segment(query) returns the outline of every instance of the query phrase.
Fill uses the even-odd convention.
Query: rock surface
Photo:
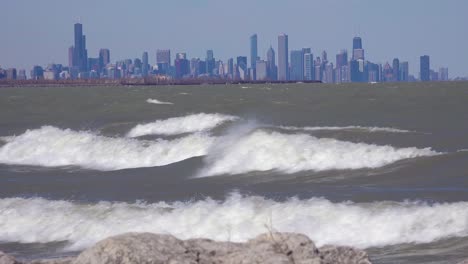
[[[169,235],[161,235],[146,233],[141,234],[129,233],[104,240],[79,255],[73,264],[121,264],[140,263],[145,264],[176,263],[191,264],[202,263],[211,264],[260,263],[285,264],[289,263],[300,264],[354,263],[359,264],[367,264],[371,263],[366,252],[346,247],[336,247],[330,246],[324,247],[323,253],[306,235],[287,233],[275,233],[263,234],[245,243],[216,242],[208,239],[192,239],[183,241]]]
[[[326,246],[318,249],[312,241],[305,235],[290,233],[269,233],[261,235],[244,243],[218,242],[207,239],[200,239],[180,240],[170,235],[163,235],[148,233],[128,233],[104,239],[92,247],[84,251],[75,258],[48,260],[37,260],[28,263],[31,264],[155,264],[245,264],[249,263],[294,264],[371,264],[366,252],[348,247]],[[21,264],[10,257],[0,253],[0,264]]]
[[[18,264],[20,263],[16,261],[15,258],[11,257],[12,256],[7,255],[1,251],[0,252],[0,264]]]

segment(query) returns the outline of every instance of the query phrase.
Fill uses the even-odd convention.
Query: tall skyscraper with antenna
[[[74,36],[73,57],[73,67],[75,67],[81,72],[86,72],[87,70],[87,61],[88,59],[86,47],[86,37],[83,33],[83,28],[82,24],[78,23],[77,22],[74,26]]]

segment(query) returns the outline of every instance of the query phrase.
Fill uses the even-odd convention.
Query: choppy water
[[[181,238],[204,237],[220,240],[244,241],[266,231],[269,225],[277,230],[308,234],[318,245],[332,244],[347,245],[367,249],[376,263],[455,263],[468,255],[468,83],[420,83],[416,84],[363,84],[329,85],[320,84],[225,86],[110,87],[0,88],[0,249],[23,258],[72,255],[106,237],[129,231],[168,233]]]

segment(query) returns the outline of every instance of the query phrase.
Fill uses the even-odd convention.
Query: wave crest
[[[325,138],[318,138],[304,134],[295,134],[289,135],[273,132],[258,130],[225,144],[221,141],[213,145],[214,149],[210,150],[206,160],[207,167],[201,171],[200,176],[210,176],[222,174],[238,174],[253,171],[262,171],[277,170],[287,173],[293,173],[310,170],[316,171],[373,168],[381,167],[400,160],[425,156],[437,155],[430,148],[420,149],[412,147],[408,148],[398,148],[361,143],[354,143]]]
[[[225,122],[237,120],[238,117],[227,115],[218,114],[218,113],[213,114],[199,113],[180,117],[176,117],[145,124],[140,124],[130,130],[127,135],[129,137],[137,137],[147,135],[174,135],[186,133],[191,133],[205,131],[212,129]]]
[[[7,143],[0,148],[0,163],[28,165],[35,165],[49,167],[74,165],[96,170],[114,170],[130,168],[161,166],[180,161],[193,157],[206,155],[214,139],[206,135],[200,134],[195,134],[185,137],[169,141],[160,139],[155,141],[140,141],[135,139],[106,137],[83,131],[75,131],[68,129],[63,130],[52,126],[44,126],[39,129],[27,130],[24,134],[7,138]]]
[[[69,241],[72,250],[86,248],[107,237],[127,232],[147,232],[171,234],[182,239],[204,237],[216,240],[245,241],[267,231],[265,225],[271,223],[273,229],[284,232],[294,232],[306,234],[320,246],[328,244],[353,246],[361,248],[377,247],[405,243],[426,243],[450,237],[468,237],[468,202],[436,204],[432,205],[415,202],[377,202],[366,204],[359,204],[350,202],[334,203],[318,197],[306,200],[292,199],[282,202],[278,202],[261,197],[251,196],[245,197],[235,194],[221,202],[210,199],[194,202],[157,203],[153,204],[137,203],[133,204],[104,202],[93,204],[79,204],[66,201],[51,201],[39,198],[30,199],[16,198],[0,199],[0,241],[29,243],[38,242]]]

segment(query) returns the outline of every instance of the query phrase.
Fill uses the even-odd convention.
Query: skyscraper
[[[86,38],[83,34],[83,29],[82,24],[78,23],[77,22],[74,26],[74,38],[73,57],[72,62],[73,60],[73,67],[77,67],[81,73],[87,71],[87,59],[86,42]]]
[[[347,75],[346,73],[348,69],[347,64],[348,66],[348,54],[347,50],[343,49],[344,50],[341,50],[339,54],[336,55],[336,64],[335,81],[339,83],[346,82]]]
[[[395,58],[393,61],[393,68],[392,66],[393,70],[393,81],[398,82],[400,81],[400,63],[398,58]]]
[[[158,49],[156,53],[156,60],[158,64],[167,64],[169,67],[171,64],[171,53],[169,49]]]
[[[250,38],[250,55],[251,65],[251,69],[256,69],[256,62],[258,58],[257,41],[257,34],[253,34]],[[254,70],[254,74],[253,78],[254,80],[256,79],[255,72]]]
[[[206,61],[206,73],[211,76],[212,74],[213,76],[213,71],[215,68],[215,61],[214,54],[213,50],[207,50]]]
[[[256,74],[257,80],[267,80],[268,78],[268,74],[267,67],[268,63],[266,61],[262,60],[258,60],[256,63]]]
[[[353,50],[356,49],[362,49],[362,39],[359,37],[354,37],[353,40]]]
[[[101,67],[103,68],[110,63],[110,50],[108,49],[100,49],[99,54],[99,58]]]
[[[282,34],[278,36],[278,80],[282,81],[286,81],[289,80],[289,69],[288,64],[289,60],[288,55],[288,37],[286,34]]]
[[[427,55],[425,55],[420,57],[420,77],[421,81],[430,81],[430,57]]]
[[[235,77],[234,74],[234,60],[233,58],[229,58],[227,62],[227,73],[229,78],[232,79]]]
[[[300,81],[304,80],[304,58],[303,51],[301,50],[292,50],[291,53],[291,61],[290,76],[290,80]]]
[[[353,40],[353,58],[351,59],[356,60],[360,59],[364,60],[364,50],[362,44],[362,39],[359,37],[354,37]]]
[[[245,80],[248,74],[247,59],[247,57],[243,56],[238,56],[237,59],[237,68],[239,75],[240,79]]]
[[[439,69],[439,74],[438,72],[439,76],[439,81],[448,81],[449,79],[449,72],[448,68],[444,67],[443,67]]]
[[[314,58],[312,53],[307,53],[305,54],[304,55],[304,72],[305,80],[314,80]]]
[[[143,52],[142,59],[142,76],[144,77],[148,76],[149,69],[148,56],[148,52]]]
[[[408,82],[409,80],[409,63],[407,62],[401,62],[400,65],[400,81],[404,82]]]
[[[170,70],[171,62],[171,53],[169,49],[158,49],[156,53],[156,60],[158,68],[158,72],[161,74],[169,74]]]
[[[267,52],[267,71],[268,79],[271,80],[276,80],[277,78],[277,70],[275,56],[275,52],[271,45]]]

